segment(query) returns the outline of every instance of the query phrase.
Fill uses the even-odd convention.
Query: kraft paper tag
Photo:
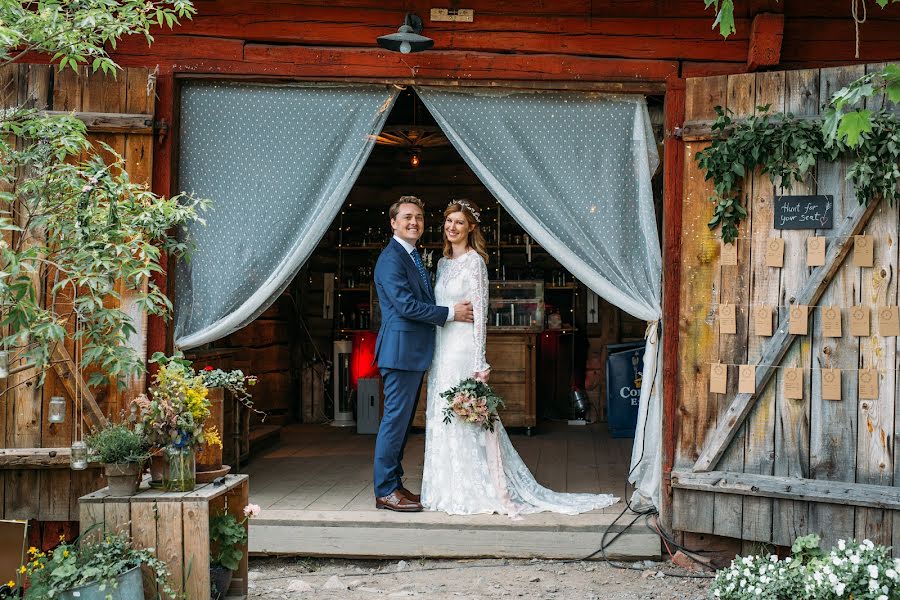
[[[827,306],[822,309],[823,336],[833,338],[838,337],[842,337],[841,324],[841,312],[839,307],[835,306]]]
[[[725,394],[727,386],[727,366],[720,363],[711,365],[710,374],[710,392],[713,393]]]
[[[862,235],[854,236],[854,242],[853,265],[860,267],[872,267],[874,263],[874,241],[872,236]]]
[[[807,239],[807,266],[823,266],[825,263],[825,255],[826,245],[824,237],[811,237]]]
[[[739,365],[739,372],[738,393],[746,393],[750,394],[755,393],[756,389],[755,374],[756,367],[753,365]]]
[[[772,313],[772,306],[756,306],[753,311],[754,323],[754,330],[756,335],[761,336],[773,336]]]
[[[783,267],[785,242],[783,238],[769,238],[766,244],[765,261],[766,267],[772,267],[779,268]]]
[[[874,400],[878,399],[878,372],[874,369],[859,369],[858,382],[859,398]]]
[[[784,376],[784,394],[787,399],[803,399],[803,372],[802,368],[786,368]]]
[[[806,335],[808,332],[808,306],[804,305],[796,305],[789,308],[789,333],[796,335]]]
[[[719,304],[719,334],[736,334],[736,306],[732,304]]]
[[[738,241],[736,240],[729,244],[720,240],[720,265],[725,266],[735,266],[738,264],[737,245]]]
[[[851,310],[851,335],[859,337],[866,337],[870,335],[870,310],[868,306],[854,306]]]
[[[884,337],[893,336],[900,336],[900,313],[897,306],[886,306],[878,308],[879,334]]]
[[[826,368],[821,370],[821,380],[822,396],[823,400],[841,400],[841,369],[836,369]]]

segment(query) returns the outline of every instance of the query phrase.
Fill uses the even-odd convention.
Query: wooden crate
[[[184,590],[187,600],[208,600],[210,587],[209,572],[210,543],[209,538],[209,516],[226,510],[239,520],[243,519],[243,509],[249,500],[249,475],[228,475],[223,485],[201,484],[192,492],[163,492],[145,487],[137,495],[129,497],[110,496],[106,488],[79,498],[81,531],[85,532],[94,524],[103,524],[88,533],[87,537],[99,538],[106,532],[116,532],[129,534],[135,547],[153,549],[156,555],[167,563],[171,573],[171,586],[178,595]],[[248,589],[247,572],[247,548],[245,543],[241,565],[235,573],[228,594],[228,598],[246,598]],[[148,598],[156,598],[156,585],[145,576],[145,588]]]

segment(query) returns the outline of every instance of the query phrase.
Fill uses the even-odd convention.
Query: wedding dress
[[[474,323],[452,321],[437,329],[434,359],[429,371],[426,416],[426,437],[421,499],[424,508],[456,515],[498,513],[512,516],[547,511],[568,514],[577,514],[615,504],[619,499],[607,494],[560,493],[549,490],[539,485],[512,445],[502,424],[498,420],[494,432],[486,431],[479,426],[454,419],[448,424],[443,423],[443,410],[446,402],[439,394],[489,367],[485,360],[485,347],[488,298],[488,278],[485,263],[475,251],[470,252],[456,259],[441,258],[438,264],[435,291],[437,305],[451,305],[466,300],[473,302]]]

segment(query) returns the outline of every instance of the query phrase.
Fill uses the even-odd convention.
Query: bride
[[[434,359],[429,371],[426,416],[426,439],[421,498],[422,505],[428,509],[458,515],[497,513],[513,516],[521,514],[548,511],[569,514],[575,514],[605,507],[617,503],[618,499],[608,494],[560,493],[549,490],[539,485],[512,445],[502,424],[498,420],[494,433],[456,418],[446,425],[443,421],[444,400],[439,394],[472,376],[487,383],[491,370],[485,359],[488,287],[486,242],[480,229],[480,213],[476,204],[467,200],[453,200],[445,210],[443,258],[438,261],[435,291],[437,305],[450,305],[463,300],[471,300],[474,312],[474,323],[451,322],[437,329]]]

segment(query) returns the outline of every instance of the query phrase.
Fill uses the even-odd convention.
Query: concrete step
[[[501,515],[452,516],[437,512],[397,513],[384,510],[346,511],[321,511],[268,509],[250,523],[249,553],[260,555],[264,554],[369,558],[476,558],[483,557],[573,559],[583,558],[599,548],[604,531],[609,531],[606,543],[635,517],[628,513],[613,524],[618,512],[594,512],[573,516],[545,513],[527,515],[517,521]],[[606,549],[606,557],[620,559],[655,559],[661,555],[660,539],[639,520]]]

